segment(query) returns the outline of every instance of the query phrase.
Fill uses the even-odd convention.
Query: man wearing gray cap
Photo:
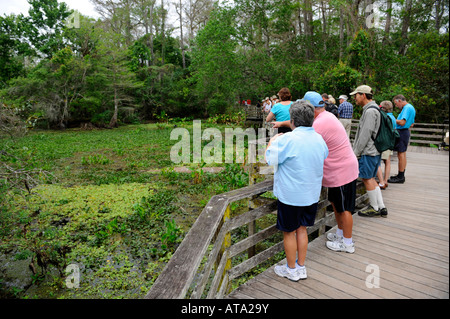
[[[383,201],[381,190],[375,179],[381,159],[381,155],[375,147],[374,140],[378,132],[381,122],[381,114],[378,109],[376,102],[372,100],[373,94],[372,89],[366,85],[362,85],[349,95],[355,96],[356,105],[363,106],[363,112],[358,126],[353,145],[353,151],[358,159],[359,167],[359,176],[362,180],[366,189],[369,198],[370,204],[367,208],[358,212],[358,215],[368,217],[387,217],[388,213]],[[372,108],[373,105],[377,108]]]
[[[339,121],[341,122],[345,129],[348,136],[350,136],[351,126],[353,111],[353,105],[347,101],[348,97],[345,95],[340,95],[339,98],[339,102],[340,104],[338,108]]]

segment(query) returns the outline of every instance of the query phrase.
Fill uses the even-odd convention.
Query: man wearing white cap
[[[341,122],[345,129],[348,136],[350,136],[351,127],[353,111],[353,105],[347,101],[348,97],[345,95],[340,95],[339,98],[339,102],[340,104],[338,108],[339,121]]]
[[[383,201],[381,190],[375,179],[381,159],[381,155],[375,147],[374,140],[378,132],[381,122],[381,115],[378,109],[378,105],[372,99],[373,95],[372,90],[368,85],[362,85],[349,95],[355,96],[355,100],[357,105],[363,106],[363,112],[358,126],[353,145],[353,151],[358,159],[359,167],[359,176],[362,180],[366,189],[369,198],[370,204],[367,208],[358,212],[358,215],[368,217],[387,217],[388,213]],[[377,106],[373,109],[371,106]]]

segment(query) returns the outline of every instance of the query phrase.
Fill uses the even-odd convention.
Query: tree
[[[238,57],[235,52],[238,44],[234,38],[236,31],[234,28],[235,22],[235,10],[216,7],[212,12],[211,16],[207,24],[197,35],[192,54],[192,62],[191,67],[196,93],[200,103],[204,105],[204,115],[213,113],[222,112],[235,101],[238,93],[238,89],[241,83],[241,73],[236,71],[241,69]]]
[[[449,7],[449,3],[448,1],[440,0],[436,0],[435,3],[435,28],[438,33],[440,32],[441,28],[445,22],[444,18],[444,14],[447,9],[447,13],[448,11]],[[447,17],[447,24],[448,26],[448,15]],[[447,31],[448,31],[448,27],[447,26]]]
[[[37,51],[39,53],[48,58],[51,58],[54,53],[64,48],[64,40],[62,36],[63,31],[66,20],[71,13],[68,9],[66,3],[62,2],[60,3],[56,0],[27,0],[31,6],[28,12],[30,17],[27,17],[26,32],[28,33],[27,37]]]
[[[189,43],[191,43],[201,28],[205,26],[209,18],[211,12],[213,8],[213,0],[188,0],[184,5],[184,13],[187,19],[187,26]]]
[[[134,41],[133,35],[139,23],[133,16],[133,12],[136,4],[134,0],[90,0],[94,3],[95,8],[104,19],[103,21],[107,23],[110,29],[114,31],[116,34],[120,34],[124,39],[126,44],[129,45]]]
[[[25,71],[25,57],[33,55],[33,52],[27,41],[23,41],[24,33],[24,25],[25,21],[24,17],[21,13],[20,15],[12,15],[1,17],[0,15],[0,88],[5,87],[8,80],[19,76],[23,76]]]
[[[25,77],[20,77],[11,81],[8,91],[8,95],[20,105],[26,103],[32,103],[39,109],[45,113],[45,117],[51,124],[55,124],[61,128],[66,127],[67,122],[70,117],[69,110],[71,105],[75,99],[79,98],[84,87],[84,83],[89,65],[88,61],[84,59],[76,57],[70,48],[67,47],[54,54],[51,60],[44,60],[37,66]]]
[[[361,81],[362,77],[361,73],[353,69],[342,62],[339,62],[335,67],[330,69],[320,76],[315,83],[315,87],[318,92],[332,92],[336,95],[347,94],[355,89]]]
[[[153,31],[154,11],[156,0],[137,0],[137,7],[135,11],[138,19],[142,20],[141,24],[143,25],[145,33],[144,35],[145,39],[145,43],[147,47],[150,51],[150,56],[147,60],[146,65],[148,66],[154,64],[154,59],[153,40],[154,36]]]
[[[391,27],[392,11],[392,0],[387,0],[386,19],[383,41],[383,42],[385,45],[389,37]]]
[[[403,18],[401,30],[401,40],[399,50],[399,54],[404,55],[406,51],[407,44],[408,30],[410,25],[411,15],[412,4],[412,0],[405,0],[404,8],[403,9],[402,14]]]
[[[185,53],[184,39],[183,28],[183,10],[182,1],[180,0],[179,1],[177,4],[176,2],[174,3],[176,10],[177,13],[179,17],[180,33],[180,45],[182,54],[183,64],[183,69],[185,69],[186,68]]]
[[[128,67],[127,52],[126,47],[121,36],[109,31],[102,31],[102,43],[98,46],[96,54],[97,59],[97,75],[98,75],[105,79],[106,85],[105,89],[108,96],[112,99],[113,109],[113,113],[109,125],[110,128],[117,127],[118,123],[118,114],[119,106],[126,105],[133,105],[131,91],[137,88],[138,84],[134,81],[135,77]]]

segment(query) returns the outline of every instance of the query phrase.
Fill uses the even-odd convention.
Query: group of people
[[[275,95],[274,94],[271,98],[267,97],[261,101],[262,110],[266,113],[269,113],[274,105],[280,102],[280,99]]]
[[[369,198],[370,206],[358,211],[358,215],[369,217],[387,217],[388,212],[383,200],[380,186],[375,179],[379,170],[381,159],[387,162],[391,154],[382,155],[377,150],[374,143],[381,121],[381,112],[372,106],[378,106],[373,99],[372,89],[366,85],[362,85],[349,94],[363,109],[353,145],[351,144],[345,121],[351,118],[353,108],[345,95],[339,96],[338,117],[326,109],[330,98],[313,91],[307,92],[302,99],[292,102],[289,89],[283,87],[278,94],[281,101],[273,106],[267,117],[267,121],[277,120],[272,123],[279,131],[269,141],[265,154],[267,163],[274,166],[274,194],[278,200],[277,228],[283,232],[284,246],[287,264],[275,266],[274,270],[276,274],[294,281],[307,278],[305,263],[308,242],[307,227],[314,225],[317,208],[322,186],[328,187],[328,199],[332,205],[337,223],[336,233],[328,233],[326,247],[334,251],[341,252],[354,253],[355,245],[352,238],[353,220],[352,215],[355,211],[356,185],[358,177],[362,179]],[[388,179],[389,183],[403,183],[406,164],[406,149],[409,142],[409,127],[414,123],[415,115],[414,107],[401,95],[396,95],[393,100],[394,104],[402,110],[395,122],[395,126],[400,133],[400,137],[394,149],[398,152],[399,164],[399,174]],[[380,107],[392,115],[393,104],[389,101],[384,101]],[[387,185],[384,177],[380,184]]]

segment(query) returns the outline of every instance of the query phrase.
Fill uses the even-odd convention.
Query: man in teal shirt
[[[406,156],[406,152],[410,137],[410,133],[409,128],[414,124],[416,112],[413,106],[409,103],[408,103],[403,95],[400,94],[395,96],[393,100],[395,105],[402,111],[396,119],[396,128],[400,135],[400,138],[393,151],[397,151],[398,157],[398,175],[389,178],[388,183],[405,183],[405,175],[404,177],[407,161]]]

